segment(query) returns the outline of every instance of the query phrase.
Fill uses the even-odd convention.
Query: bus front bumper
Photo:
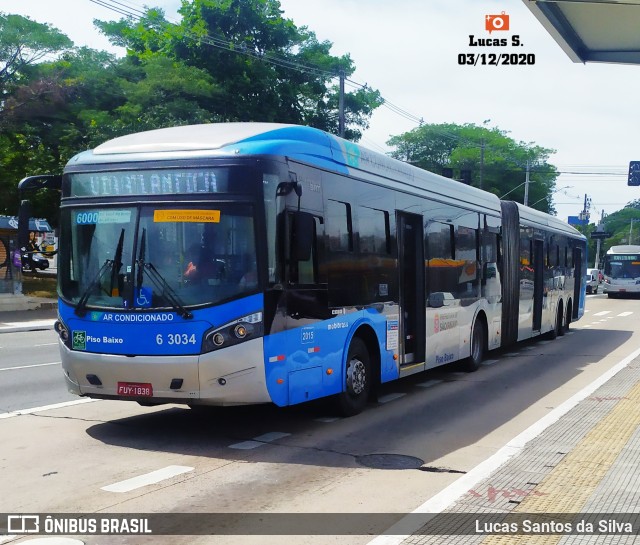
[[[60,350],[63,370],[68,390],[75,395],[101,399],[131,400],[144,404],[179,403],[198,405],[233,405],[272,402],[266,388],[262,343],[260,338],[206,354],[187,356],[128,356],[72,351],[60,341]]]

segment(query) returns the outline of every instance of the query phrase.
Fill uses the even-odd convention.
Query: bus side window
[[[329,250],[332,252],[350,252],[354,250],[353,239],[353,229],[351,211],[351,204],[330,199],[326,202],[326,219],[327,221],[325,229],[328,240]]]
[[[453,293],[457,285],[457,277],[453,265],[453,233],[454,229],[453,225],[436,221],[432,221],[427,224],[426,230],[427,262],[427,285],[429,294],[438,292],[449,293]]]
[[[289,264],[289,282],[293,284],[317,284],[317,218],[305,212],[289,213],[289,243],[290,243],[288,260]]]

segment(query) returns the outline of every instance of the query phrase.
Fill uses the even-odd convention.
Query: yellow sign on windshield
[[[154,222],[179,222],[212,223],[220,223],[220,210],[154,210]]]

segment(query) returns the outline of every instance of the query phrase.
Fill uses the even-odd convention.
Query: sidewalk
[[[397,525],[405,530],[395,535],[391,532],[372,541],[376,545],[454,545],[577,544],[625,544],[640,543],[640,416],[640,350],[637,350],[601,377],[512,441],[498,453],[421,506]]]
[[[6,300],[0,307],[0,333],[52,329],[57,317],[57,300],[45,298],[22,296],[25,299],[19,298],[14,302]]]

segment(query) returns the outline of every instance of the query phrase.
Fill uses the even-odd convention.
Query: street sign
[[[581,218],[578,216],[568,216],[568,223],[571,225],[588,225],[588,219]]]
[[[640,161],[631,161],[629,164],[628,186],[640,186]]]
[[[593,239],[604,239],[609,238],[613,235],[611,233],[599,231],[594,231],[596,232],[591,233],[590,237]]]

